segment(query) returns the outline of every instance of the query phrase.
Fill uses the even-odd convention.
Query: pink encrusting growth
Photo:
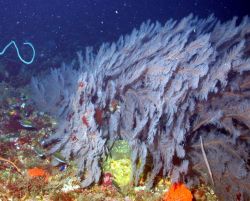
[[[87,117],[86,116],[82,116],[81,120],[82,118],[82,122],[85,126],[89,127],[89,123]]]
[[[157,176],[170,176],[173,183],[183,182],[188,186],[211,181],[201,148],[200,137],[214,182],[214,189],[225,200],[229,200],[239,192],[249,200],[249,162],[250,149],[247,143],[249,139],[250,119],[250,101],[249,97],[250,81],[250,19],[246,17],[236,24],[237,18],[221,24],[213,15],[203,20],[190,15],[179,21],[169,20],[164,24],[147,22],[142,24],[138,30],[134,29],[130,35],[121,36],[116,43],[102,45],[96,54],[92,48],[86,48],[85,57],[78,51],[78,63],[63,64],[62,68],[51,70],[50,74],[42,78],[33,78],[32,85],[34,94],[33,98],[38,107],[58,118],[60,122],[57,132],[48,142],[54,139],[61,140],[51,149],[51,153],[58,151],[68,160],[74,157],[79,169],[79,174],[83,174],[82,186],[88,186],[93,183],[99,182],[102,174],[101,163],[116,140],[122,139],[127,141],[132,149],[133,179],[136,185],[142,175],[146,175],[148,188],[152,187]],[[75,134],[77,141],[71,140],[71,133]],[[226,192],[226,188],[229,184],[231,190]]]

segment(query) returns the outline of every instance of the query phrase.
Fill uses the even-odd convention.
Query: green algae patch
[[[130,156],[131,154],[131,150],[127,141],[123,140],[119,140],[114,143],[114,144],[110,152],[110,154],[104,162],[103,167],[103,171],[111,173],[115,182],[121,187],[122,187],[130,184],[132,173],[132,164]]]

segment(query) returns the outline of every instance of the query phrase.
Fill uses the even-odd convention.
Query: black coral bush
[[[133,164],[133,178],[136,184],[144,172],[146,161],[149,157],[153,162],[151,169],[147,174],[147,185],[152,188],[156,175],[170,176],[173,182],[182,181],[195,185],[202,181],[210,183],[213,179],[216,192],[226,192],[224,198],[239,196],[249,198],[250,191],[247,187],[249,179],[249,138],[250,116],[248,112],[249,108],[249,95],[250,81],[249,77],[250,63],[250,20],[247,16],[238,24],[236,18],[224,23],[219,22],[212,16],[202,20],[190,15],[179,22],[171,20],[167,21],[165,25],[147,22],[142,24],[139,30],[134,29],[130,35],[121,36],[116,43],[102,45],[96,55],[91,48],[87,48],[84,57],[78,52],[79,66],[71,74],[59,69],[60,78],[70,80],[70,90],[59,84],[56,90],[62,92],[58,96],[60,101],[53,101],[43,92],[51,90],[47,82],[53,83],[53,79],[43,78],[34,78],[32,85],[34,92],[37,105],[41,99],[36,97],[42,94],[47,98],[42,98],[50,102],[49,107],[53,106],[53,110],[46,109],[61,120],[59,130],[50,140],[57,139],[61,140],[52,148],[51,152],[60,151],[68,160],[73,156],[79,167],[79,171],[83,176],[82,186],[86,186],[99,181],[101,174],[100,162],[104,159],[115,140],[122,139],[127,140],[133,151],[131,157]],[[203,138],[203,155],[201,149],[200,138]],[[209,167],[204,160],[204,156],[208,159]],[[207,173],[209,168],[213,174]],[[37,84],[45,83],[42,87]]]

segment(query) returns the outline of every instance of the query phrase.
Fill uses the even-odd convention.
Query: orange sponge
[[[163,199],[163,201],[192,201],[193,197],[191,192],[184,184],[180,183],[174,183],[176,184],[172,184],[169,190],[165,195]]]
[[[44,177],[46,182],[47,180],[48,182],[49,175],[50,174],[46,171],[40,168],[35,167],[35,168],[28,169],[28,171],[27,171],[29,176],[33,178],[36,177]]]

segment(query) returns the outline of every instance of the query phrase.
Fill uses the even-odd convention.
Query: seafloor
[[[11,200],[28,200],[32,201],[36,200],[67,201],[75,200],[90,201],[118,201],[122,200],[131,201],[158,201],[175,200],[168,197],[168,191],[171,185],[167,178],[157,178],[154,189],[147,190],[142,178],[138,187],[134,187],[130,180],[131,173],[130,152],[129,148],[125,142],[121,141],[115,145],[113,151],[107,161],[103,162],[103,178],[98,185],[94,185],[88,188],[82,189],[80,183],[80,178],[76,173],[76,167],[73,162],[64,160],[59,153],[48,155],[46,149],[41,146],[41,141],[45,138],[52,134],[55,130],[57,123],[53,118],[41,112],[35,110],[29,95],[28,91],[25,87],[15,88],[5,82],[1,82],[0,85],[0,179],[0,200],[4,201]],[[196,200],[217,200],[212,190],[206,186],[200,186],[193,189],[185,189]],[[189,198],[180,200],[191,200]]]

